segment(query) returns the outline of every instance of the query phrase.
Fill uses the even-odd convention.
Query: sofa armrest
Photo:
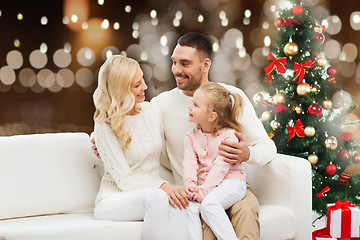
[[[271,161],[267,164],[263,166],[255,166],[246,164],[246,170],[248,174],[248,183],[252,188],[261,205],[278,205],[286,207],[294,213],[296,228],[296,239],[311,239],[312,205],[312,178],[311,165],[306,159],[282,154],[277,154],[276,158]]]

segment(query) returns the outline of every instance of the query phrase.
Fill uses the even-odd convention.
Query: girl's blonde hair
[[[209,111],[216,112],[217,117],[212,128],[211,133],[216,135],[218,131],[225,127],[228,127],[234,129],[239,132],[243,132],[243,126],[237,121],[242,114],[243,106],[243,99],[239,94],[231,92],[222,86],[218,84],[213,82],[203,84],[198,88],[208,97],[209,105]]]
[[[139,67],[138,62],[133,59],[118,55],[113,55],[106,60],[100,69],[98,77],[98,85],[93,95],[93,99],[95,107],[94,120],[95,121],[109,124],[112,129],[118,138],[123,147],[127,148],[131,141],[131,137],[129,133],[124,131],[123,128],[125,119],[125,115],[135,107],[135,98],[131,91],[131,83]]]

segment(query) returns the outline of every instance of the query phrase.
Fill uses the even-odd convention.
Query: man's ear
[[[205,60],[203,62],[203,71],[208,72],[211,66],[211,60],[209,58],[205,58]]]
[[[212,111],[212,112],[209,113],[208,118],[209,123],[210,122],[214,122],[217,118],[217,113]]]

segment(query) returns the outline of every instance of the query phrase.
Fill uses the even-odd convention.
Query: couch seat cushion
[[[260,230],[260,240],[283,240],[296,238],[295,237],[296,232],[294,216],[292,212],[287,208],[281,206],[269,205],[262,205],[259,210]]]
[[[120,222],[101,220],[95,220],[93,217],[93,213],[86,213],[84,214],[66,214],[52,215],[2,220],[0,222],[0,239],[33,240],[101,240],[120,240],[124,239],[129,240],[141,240],[141,232],[142,222]]]

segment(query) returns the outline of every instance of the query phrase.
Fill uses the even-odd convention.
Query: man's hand
[[[165,191],[168,196],[169,201],[170,205],[174,207],[174,208],[179,207],[180,209],[187,208],[189,204],[189,202],[187,198],[187,195],[183,189],[177,186],[169,184],[170,183],[164,183],[159,187],[164,191]]]
[[[226,140],[221,142],[221,145],[219,145],[219,153],[223,158],[224,161],[228,163],[235,164],[245,162],[249,159],[250,155],[250,150],[246,142],[241,133],[236,132],[235,130],[235,136],[239,139],[238,143],[230,141],[226,141]]]
[[[98,159],[102,159],[101,158],[98,151],[95,143],[95,139],[93,138],[91,138],[90,141],[92,145],[93,152],[97,157]]]

